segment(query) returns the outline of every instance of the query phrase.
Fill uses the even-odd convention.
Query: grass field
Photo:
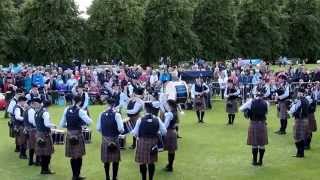
[[[206,114],[205,124],[197,124],[195,120],[195,114],[192,112],[186,112],[184,116],[180,116],[181,122],[181,135],[183,138],[179,140],[179,148],[175,163],[175,171],[172,173],[167,173],[162,170],[166,163],[167,158],[166,153],[161,153],[156,168],[155,180],[248,180],[252,179],[267,180],[287,180],[291,179],[298,180],[318,180],[320,173],[319,169],[320,155],[320,138],[317,133],[314,138],[312,150],[306,153],[306,159],[298,159],[291,157],[295,152],[292,135],[292,120],[289,120],[288,133],[286,136],[280,136],[273,133],[278,127],[278,121],[276,117],[275,108],[273,107],[268,116],[269,144],[266,152],[264,166],[259,168],[251,166],[251,148],[246,145],[246,140],[248,121],[244,119],[242,114],[238,114],[234,126],[226,126],[226,116],[222,102],[214,102],[214,109]],[[71,171],[68,159],[64,157],[64,146],[55,146],[56,152],[53,156],[51,167],[57,174],[53,176],[43,176],[39,175],[39,167],[27,167],[27,161],[18,159],[18,155],[13,152],[14,146],[13,139],[8,138],[7,120],[0,118],[0,180],[66,180],[71,179]],[[88,180],[104,180],[104,171],[103,166],[100,160],[100,145],[101,139],[100,135],[94,130],[93,137],[93,143],[87,146],[87,154],[84,159],[84,165],[81,173],[86,176]],[[130,150],[126,150],[122,152],[122,161],[120,165],[119,180],[140,180],[138,167],[134,160],[134,151]],[[57,124],[64,109],[60,107],[50,107],[50,113],[54,122]],[[103,110],[103,106],[92,106],[90,109],[95,122],[99,113]],[[90,128],[94,129],[95,124]],[[316,116],[319,117],[319,111]]]
[[[287,71],[288,67],[289,66],[283,67],[284,66],[280,67],[277,65],[272,65],[271,68],[273,70],[276,72],[281,71]],[[320,67],[320,65],[318,64],[305,64],[304,66],[309,70],[315,70],[315,69]],[[296,67],[299,65],[295,65],[292,67]]]

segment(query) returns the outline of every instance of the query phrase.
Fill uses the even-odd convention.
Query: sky
[[[87,9],[91,4],[93,0],[75,0],[75,1],[78,5],[79,6],[79,10],[80,12],[84,12],[85,13]],[[87,18],[88,16],[86,14],[82,14],[81,16]]]

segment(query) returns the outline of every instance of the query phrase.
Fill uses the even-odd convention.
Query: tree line
[[[148,64],[157,62],[160,57],[169,57],[175,63],[193,58],[201,58],[211,61],[220,61],[237,57],[248,58],[261,58],[268,61],[274,60],[280,56],[308,59],[311,63],[320,58],[320,0],[183,0],[94,0],[88,11],[89,19],[82,18],[74,0],[0,0],[0,64],[6,64],[12,62],[29,62],[35,64],[46,64],[50,62],[67,63],[74,59],[78,59],[84,62],[89,60],[100,63],[114,59],[120,59],[128,63],[137,63]]]

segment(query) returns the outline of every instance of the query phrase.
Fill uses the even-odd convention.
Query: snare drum
[[[135,126],[135,122],[134,122],[129,119],[128,121],[124,122],[124,133],[122,134],[128,134],[133,130]]]
[[[126,145],[126,136],[124,135],[119,135],[119,141],[120,149],[125,149]]]
[[[92,133],[90,129],[86,128],[83,128],[82,131],[85,141],[86,144],[90,144],[91,142]]]
[[[53,144],[59,145],[63,145],[65,141],[65,134],[66,134],[64,130],[54,129],[52,129],[51,132],[52,132],[52,136]]]
[[[178,81],[176,82],[169,82],[166,86],[166,94],[168,94],[168,99],[170,99],[175,100],[178,104],[182,104],[186,103],[188,96],[188,89],[187,84],[183,81]]]

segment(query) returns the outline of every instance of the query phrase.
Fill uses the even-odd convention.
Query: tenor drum
[[[124,133],[122,134],[128,134],[133,130],[135,126],[135,122],[134,122],[129,119],[128,121],[124,122]]]
[[[179,81],[175,82],[169,82],[166,86],[166,94],[168,94],[168,99],[175,100],[178,104],[182,104],[186,103],[188,96],[188,89],[187,84],[183,81]]]
[[[91,142],[92,134],[91,130],[87,128],[83,128],[82,131],[85,141],[86,144],[90,144]]]
[[[52,136],[53,144],[59,145],[63,145],[65,141],[65,131],[63,130],[56,129],[52,129],[51,132],[52,132]]]
[[[119,141],[120,149],[125,149],[126,145],[126,136],[124,135],[119,135]]]

